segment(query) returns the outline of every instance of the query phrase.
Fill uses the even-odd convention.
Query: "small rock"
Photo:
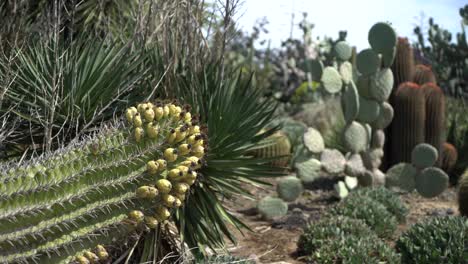
[[[452,208],[448,208],[446,212],[448,216],[449,215],[453,215],[455,213],[453,209]]]

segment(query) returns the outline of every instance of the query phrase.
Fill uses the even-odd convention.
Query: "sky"
[[[367,36],[368,31],[375,22],[391,22],[399,36],[405,36],[412,40],[416,40],[412,30],[416,24],[420,25],[423,13],[425,17],[423,25],[427,25],[428,18],[432,16],[437,24],[453,33],[460,32],[461,28],[459,12],[459,8],[468,4],[468,0],[244,0],[237,14],[237,21],[242,30],[250,32],[257,19],[266,17],[269,22],[266,27],[269,31],[268,35],[262,35],[264,39],[271,40],[271,47],[278,47],[282,41],[290,37],[292,13],[295,17],[293,32],[294,37],[301,38],[301,29],[297,26],[302,19],[302,13],[307,12],[309,21],[315,25],[312,31],[313,38],[327,36],[336,39],[340,30],[347,30],[347,41],[361,50],[368,47]]]

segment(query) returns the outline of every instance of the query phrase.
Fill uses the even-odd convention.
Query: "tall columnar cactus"
[[[115,128],[100,132],[95,138],[75,145],[39,160],[3,171],[0,177],[0,263],[68,263],[73,261],[81,263],[97,263],[98,259],[111,258],[104,247],[124,239],[133,232],[146,228],[154,228],[168,219],[174,209],[181,206],[191,186],[197,179],[196,169],[201,166],[206,146],[205,135],[192,117],[188,109],[174,104],[144,103],[128,109],[126,115],[128,122],[124,125],[119,123]]]
[[[463,174],[460,179],[459,184],[458,201],[460,214],[466,217],[468,217],[468,168]]]
[[[392,66],[391,69],[394,75],[394,81],[395,79],[393,93],[395,93],[397,89],[401,84],[405,82],[409,82],[413,80],[414,73],[415,71],[414,66],[414,57],[413,50],[407,38],[398,38],[397,46],[396,57]],[[392,101],[392,98],[389,100]]]
[[[415,66],[415,70],[413,78],[413,82],[418,83],[416,84],[422,85],[428,83],[430,83],[437,84],[435,76],[432,70],[429,66],[419,64]]]
[[[399,140],[397,145],[395,141],[391,146],[391,164],[396,164],[400,162],[410,162],[412,149],[418,144],[424,142],[425,136],[424,131],[426,116],[424,92],[418,84],[407,82],[400,85],[395,95],[394,104],[395,115],[392,124],[392,137]]]
[[[452,169],[456,163],[458,158],[458,152],[456,148],[451,144],[447,142],[446,142],[442,144],[441,163],[441,169],[448,173],[450,173]]]
[[[445,139],[444,138],[446,125],[445,120],[445,97],[443,91],[438,86],[433,83],[425,83],[421,88],[425,94],[426,106],[426,118],[425,122],[424,131],[425,137],[424,142],[430,144],[436,148],[440,154],[442,152],[442,145]],[[440,166],[442,156],[438,160],[437,165]]]

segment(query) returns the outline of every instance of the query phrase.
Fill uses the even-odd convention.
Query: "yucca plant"
[[[136,98],[135,94],[129,93],[137,87],[143,92],[149,93],[142,87],[145,83],[143,79],[149,76],[143,64],[149,59],[146,52],[133,52],[126,46],[83,38],[78,41],[70,43],[40,39],[24,48],[15,50],[16,59],[12,61],[4,59],[0,61],[0,81],[7,86],[2,87],[5,91],[1,112],[10,112],[21,119],[19,129],[6,140],[6,147],[10,149],[21,145],[41,151],[55,149],[58,145],[63,144],[91,129],[100,122],[112,118],[114,112],[122,109],[129,103],[133,103]],[[3,81],[10,78],[12,82]]]

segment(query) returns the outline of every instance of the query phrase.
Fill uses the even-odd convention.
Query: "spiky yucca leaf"
[[[262,177],[282,176],[279,170],[268,165],[269,160],[254,157],[247,154],[261,141],[273,133],[277,128],[271,129],[264,133],[257,133],[271,121],[276,105],[269,99],[261,100],[262,91],[252,87],[252,76],[244,76],[233,71],[227,71],[222,75],[216,65],[208,66],[199,76],[183,76],[177,92],[182,102],[190,104],[194,108],[192,112],[200,114],[201,123],[207,124],[210,150],[206,160],[206,165],[200,172],[200,181],[189,198],[185,207],[179,210],[176,221],[184,241],[191,247],[197,247],[202,253],[205,247],[216,248],[224,246],[224,236],[232,241],[236,241],[230,229],[234,227],[239,229],[246,226],[221,203],[221,198],[230,198],[234,196],[249,196],[249,192],[245,189],[245,184],[263,184]]]

